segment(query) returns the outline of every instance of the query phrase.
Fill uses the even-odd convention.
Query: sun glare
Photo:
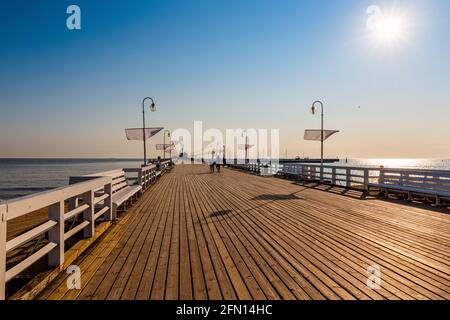
[[[377,40],[383,43],[390,45],[396,45],[403,41],[404,41],[406,34],[406,30],[403,16],[391,14],[393,15],[384,16],[380,19],[374,31],[374,34]]]
[[[400,16],[388,16],[386,17],[382,17],[379,22],[375,29],[375,35],[380,41],[384,41],[390,43],[401,40],[405,34],[405,29],[402,17]]]
[[[368,10],[369,18],[367,24],[368,28],[377,44],[391,47],[393,46],[397,46],[406,40],[408,29],[408,20],[406,14],[394,9],[388,10],[383,10],[377,6],[371,6]]]

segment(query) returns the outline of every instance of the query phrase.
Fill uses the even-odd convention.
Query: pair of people
[[[218,154],[215,158],[213,154],[210,164],[210,173],[214,173],[216,168],[218,173],[220,173],[221,165],[222,164],[220,164],[222,160]]]

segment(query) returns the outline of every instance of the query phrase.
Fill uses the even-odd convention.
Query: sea
[[[0,200],[6,200],[44,191],[67,185],[70,176],[81,175],[111,170],[119,168],[124,168],[141,167],[142,159],[13,159],[9,158],[7,159],[0,159]],[[428,169],[450,170],[450,159],[343,159],[333,165],[343,166],[376,167],[415,168]]]
[[[7,200],[68,185],[69,177],[112,170],[120,168],[127,168],[140,167],[142,163],[142,159],[12,159],[0,159],[0,200]]]

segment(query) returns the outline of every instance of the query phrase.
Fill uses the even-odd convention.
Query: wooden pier
[[[148,189],[134,205],[81,255],[72,264],[79,266],[82,273],[80,290],[68,290],[66,282],[68,275],[63,272],[39,295],[38,299],[214,299],[450,299],[450,215],[435,210],[371,198],[361,200],[355,190],[343,195],[340,187],[336,193],[327,187],[320,190],[278,178],[257,176],[232,169],[223,169],[220,174],[209,174],[209,168],[201,165],[179,165]],[[369,284],[373,270],[380,270],[380,287],[373,289]]]

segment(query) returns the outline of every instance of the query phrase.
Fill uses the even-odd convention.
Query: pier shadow
[[[235,209],[226,209],[218,211],[213,212],[209,214],[208,218],[217,219],[225,219],[241,215],[246,215],[246,214],[256,210],[260,210],[278,201],[295,200],[303,200],[303,198],[297,196],[296,194],[300,193],[308,189],[305,188],[288,195],[261,195],[253,198],[250,200],[257,201],[266,201],[262,203],[256,203],[243,210],[239,208]],[[201,219],[200,223],[208,223],[207,219]]]
[[[210,214],[210,217],[226,217],[234,215],[232,210],[228,210],[230,209],[226,210],[222,210],[213,212]]]
[[[255,196],[252,200],[274,201],[279,201],[298,200],[302,200],[303,198],[296,196],[298,195],[292,194],[285,195],[271,194],[267,194],[265,195],[260,195],[256,197]]]
[[[366,200],[373,200],[377,198],[373,197],[369,197],[363,190],[353,189],[348,189],[343,187],[327,185],[325,184],[305,182],[305,183],[300,182],[296,181],[291,183],[294,185],[304,187],[308,189],[313,189],[322,191],[339,195],[344,196],[355,199]]]
[[[349,189],[342,187],[316,183],[306,182],[304,183],[297,181],[291,183],[294,185],[303,187],[307,189],[312,189],[330,193],[364,201],[383,201],[399,205],[402,205],[416,208],[426,210],[442,213],[449,214],[450,207],[450,203],[444,203],[440,206],[433,206],[433,201],[428,201],[425,199],[421,200],[417,199],[414,201],[407,201],[405,195],[400,195],[396,196],[393,194],[389,197],[380,196],[376,194],[368,194],[363,190],[353,189]]]
[[[261,195],[253,198],[250,200],[257,201],[266,201],[263,203],[258,203],[247,208],[243,210],[239,209],[236,210],[228,209],[212,212],[209,216],[209,218],[214,218],[218,219],[223,218],[227,218],[249,213],[255,210],[259,210],[264,208],[275,202],[279,201],[294,200],[303,200],[303,198],[297,196],[298,193],[303,192],[307,188],[297,191],[291,194],[285,195]],[[207,223],[207,221],[205,220],[200,223]]]

